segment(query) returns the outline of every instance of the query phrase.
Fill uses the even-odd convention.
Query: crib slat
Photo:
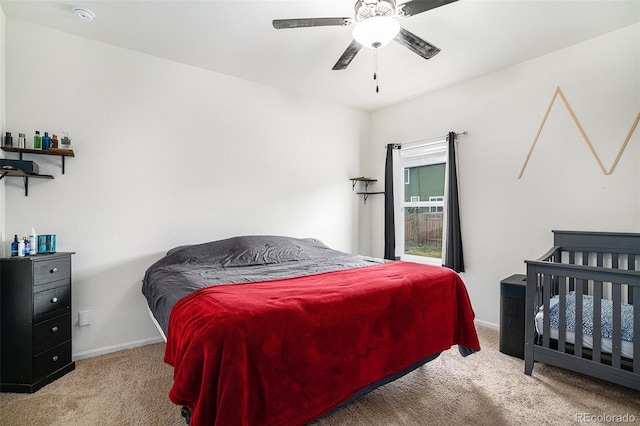
[[[633,325],[634,329],[633,358],[633,369],[634,373],[640,373],[640,309],[640,291],[636,291],[633,295],[633,314],[634,318]]]
[[[558,289],[559,302],[558,329],[558,351],[565,352],[566,346],[566,297],[567,293],[566,288],[566,278],[559,278],[561,284]]]
[[[575,296],[576,294],[575,319],[575,331],[574,354],[579,357],[582,357],[583,341],[583,326],[582,328],[583,320],[583,279],[576,280]]]
[[[634,296],[634,290],[633,286],[628,286],[627,291],[628,295],[627,296],[629,302],[628,303],[638,306]],[[636,260],[636,256],[632,254],[628,254],[628,267],[626,267],[630,270],[636,270],[635,266]],[[637,290],[636,293],[638,292]]]
[[[613,315],[613,325],[612,346],[613,344],[612,353],[612,366],[619,369],[621,365],[621,337],[622,333],[621,324],[621,285],[618,283],[612,283],[612,293]]]
[[[574,285],[575,287],[575,278],[570,277],[568,280],[569,284],[569,291],[573,291],[575,290]],[[570,251],[569,254],[569,264],[575,264],[575,253],[574,251]]]
[[[543,278],[543,309],[544,314],[543,323],[543,347],[548,348],[550,339],[550,319],[549,310],[551,290],[551,275],[545,274]]]
[[[594,282],[593,305],[593,349],[593,361],[599,363],[601,362],[601,352],[602,348],[601,343],[601,338],[602,334],[601,327],[601,315],[602,293],[602,282],[596,281]]]

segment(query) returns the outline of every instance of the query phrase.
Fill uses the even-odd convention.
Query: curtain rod
[[[403,146],[408,146],[422,144],[427,144],[431,142],[434,142],[439,141],[443,139],[446,139],[448,135],[443,135],[445,136],[436,137],[425,139],[418,140],[410,142],[404,143],[392,144],[394,145],[394,149],[399,149]],[[468,131],[465,131],[461,132],[455,133],[456,137],[462,135],[468,135]],[[386,149],[386,144],[385,147]]]

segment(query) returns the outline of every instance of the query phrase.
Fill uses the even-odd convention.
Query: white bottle
[[[34,255],[38,253],[37,239],[37,235],[34,229],[32,227],[32,231],[29,237],[30,251],[30,255]]]
[[[24,257],[25,255],[25,247],[24,240],[19,240],[18,247],[18,256],[20,257]]]

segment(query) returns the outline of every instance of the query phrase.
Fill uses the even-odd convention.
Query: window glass
[[[402,199],[403,221],[396,221],[396,227],[403,227],[396,230],[404,235],[403,241],[402,258],[410,260],[415,256],[428,260],[441,262],[442,256],[445,201],[446,151],[446,140],[415,147],[401,149],[400,162],[405,177],[404,181]]]

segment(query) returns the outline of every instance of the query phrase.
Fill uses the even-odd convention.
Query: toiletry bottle
[[[39,131],[37,131],[35,132],[34,141],[34,149],[38,149],[36,150],[42,149],[41,145],[42,139]]]
[[[60,142],[60,148],[65,149],[71,149],[71,144],[70,139],[68,136],[68,132],[63,132],[63,136]]]
[[[17,256],[18,254],[18,247],[19,243],[17,235],[15,235],[14,238],[14,240],[11,245],[11,256]]]
[[[13,145],[13,139],[11,133],[12,132],[6,132],[6,134],[4,138],[3,146],[8,147],[12,147]]]
[[[29,256],[30,254],[30,244],[28,239],[27,236],[23,236],[24,246],[24,252],[25,256]]]
[[[25,249],[24,240],[19,240],[18,245],[18,257],[24,257],[25,255]]]
[[[29,237],[30,251],[30,255],[35,255],[38,253],[37,236],[37,235],[34,228],[33,227],[31,233]]]
[[[58,142],[57,136],[56,134],[52,134],[51,148],[56,149],[59,147]]]
[[[43,150],[47,150],[50,149],[51,145],[51,137],[49,137],[48,132],[44,132],[44,136],[42,138],[42,148]]]
[[[18,147],[21,148],[26,148],[26,138],[24,133],[19,133],[18,143]]]

